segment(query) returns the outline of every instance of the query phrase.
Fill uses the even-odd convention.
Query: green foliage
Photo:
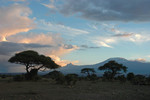
[[[58,65],[49,57],[47,57],[43,55],[39,55],[36,51],[28,50],[29,51],[25,51],[15,54],[15,56],[11,57],[8,61],[12,63],[20,64],[25,65],[28,76],[28,77],[31,76],[32,76],[33,72],[32,72],[33,70],[31,69],[37,70],[38,73],[38,70],[43,69],[49,68],[50,69],[54,69],[59,67],[59,65]],[[34,74],[36,74],[35,72]]]
[[[104,78],[105,77],[108,79],[114,79],[114,78],[118,73],[119,75],[121,71],[126,72],[127,71],[127,67],[122,65],[123,64],[118,64],[117,62],[113,61],[109,61],[108,63],[104,64],[104,65],[99,67],[99,70],[105,70],[104,74]]]
[[[130,72],[132,73],[128,73],[127,75],[127,79],[128,81],[132,81],[133,80],[135,76],[134,73]]]
[[[131,82],[133,83],[131,84],[138,85],[146,85],[147,84],[146,77],[143,75],[135,75],[135,76]]]
[[[90,75],[95,73],[95,72],[94,68],[83,68],[81,71],[81,73],[87,74],[87,76],[92,76]]]
[[[78,79],[78,75],[76,74],[67,74],[65,77],[67,84],[71,86],[71,87],[76,84],[76,83]]]

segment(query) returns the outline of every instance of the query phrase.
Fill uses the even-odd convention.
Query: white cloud
[[[61,58],[57,56],[53,55],[50,55],[50,56],[55,62],[56,63],[59,65],[63,66],[67,66],[66,65],[71,63],[74,64],[79,63],[79,61],[73,61],[65,60],[61,60]]]
[[[44,22],[46,21],[42,20],[38,22],[37,22],[39,26],[37,27],[40,29],[55,33],[60,33],[64,35],[74,36],[84,34],[89,34],[89,32],[85,30],[78,29],[67,26],[60,24],[53,23],[49,22]]]
[[[29,32],[31,33],[21,34],[13,35],[7,38],[8,42],[9,41],[20,43],[36,43],[40,44],[55,45],[53,46],[57,45],[61,45],[59,44],[64,43],[64,41],[60,34],[55,34],[48,32],[50,33],[33,33]]]
[[[133,34],[132,36],[127,39],[130,41],[136,43],[141,43],[150,41],[150,37],[149,39],[150,35],[148,34]]]
[[[35,43],[40,45],[36,45],[36,48],[33,48],[31,49],[37,51],[41,54],[47,55],[48,56],[52,55],[57,57],[61,59],[62,56],[71,52],[75,50],[79,49],[79,47],[75,45],[67,44],[65,44],[65,42],[61,36],[60,34],[46,33],[47,34],[42,33],[38,34],[34,33],[25,33],[27,34],[22,33],[24,34],[19,34],[13,35],[8,37],[8,41],[17,42],[19,46],[23,46],[19,44],[23,44],[22,43],[30,44]],[[58,61],[57,59],[57,63],[64,65],[65,64],[66,62],[66,64],[71,62],[66,60],[62,60]],[[19,48],[18,51],[26,50],[25,49],[25,48]],[[37,48],[37,46],[42,46],[42,45],[46,47],[41,48]],[[34,46],[35,47],[35,45],[24,45],[27,46],[31,46],[29,47],[33,46],[32,47]],[[14,48],[16,51],[16,47],[14,47]],[[4,52],[8,50],[3,50]],[[13,46],[12,47],[11,49],[13,49]],[[49,44],[49,48],[48,46]],[[55,58],[54,60],[56,60]]]
[[[105,29],[107,33],[107,34],[100,33],[102,34],[92,37],[90,37],[90,40],[97,45],[105,47],[114,47],[111,45],[116,44],[120,44],[125,41],[126,42],[130,43],[141,44],[147,42],[149,42],[150,40],[149,36],[150,37],[149,33],[140,32],[138,33],[134,32],[130,32],[122,30],[118,28],[115,28],[118,26],[114,25],[104,24],[106,23],[102,24],[101,23],[101,27],[104,27],[101,29]]]
[[[10,36],[21,32],[27,32],[32,29],[34,28],[33,18],[32,20],[31,18],[30,20],[29,15],[32,13],[30,9],[29,8],[19,4],[13,4],[13,5],[6,7],[0,7],[0,39],[1,39],[0,41],[5,41],[9,35]]]
[[[99,42],[99,45],[102,46],[112,48],[112,47],[104,42]]]
[[[114,48],[110,45],[117,42],[115,38],[111,37],[103,36],[96,36],[98,37],[93,37],[91,40],[92,42],[98,46],[105,47],[112,48]]]
[[[44,6],[49,8],[52,9],[56,9],[55,4],[55,0],[49,0],[50,3],[48,4],[41,4],[44,5]]]

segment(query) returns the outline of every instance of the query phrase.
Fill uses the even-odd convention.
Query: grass
[[[127,82],[123,84],[121,84],[118,82],[101,82],[103,81],[93,82],[95,83],[88,81],[78,81],[76,85],[72,88],[69,87],[65,85],[59,85],[54,83],[54,81],[50,80],[41,80],[43,81],[31,82],[20,82],[8,81],[0,81],[0,100],[150,100],[150,86],[143,86],[133,85]]]

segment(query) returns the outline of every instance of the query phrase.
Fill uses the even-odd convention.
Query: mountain
[[[103,73],[103,71],[99,71],[98,68],[99,67],[112,60],[116,61],[118,63],[122,64],[127,67],[128,67],[128,69],[127,73],[130,72],[134,72],[135,74],[139,74],[150,75],[150,62],[149,62],[133,61],[118,57],[116,58],[110,58],[102,62],[96,64],[90,65],[77,65],[69,64],[64,67],[62,67],[56,70],[60,71],[65,74],[74,73],[78,74],[79,75],[85,75],[81,73],[81,69],[86,68],[94,68],[96,72],[97,75],[102,75]]]

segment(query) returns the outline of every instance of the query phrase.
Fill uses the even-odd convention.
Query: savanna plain
[[[50,79],[43,79],[36,81],[28,81],[18,82],[12,81],[9,79],[2,79],[1,77],[0,82],[0,100],[150,100],[150,86],[148,85],[134,85],[129,82],[121,83],[118,81],[114,81],[110,82],[99,80],[93,82],[91,81],[83,80],[79,81],[72,87],[65,85],[56,84],[55,81],[54,81]]]

